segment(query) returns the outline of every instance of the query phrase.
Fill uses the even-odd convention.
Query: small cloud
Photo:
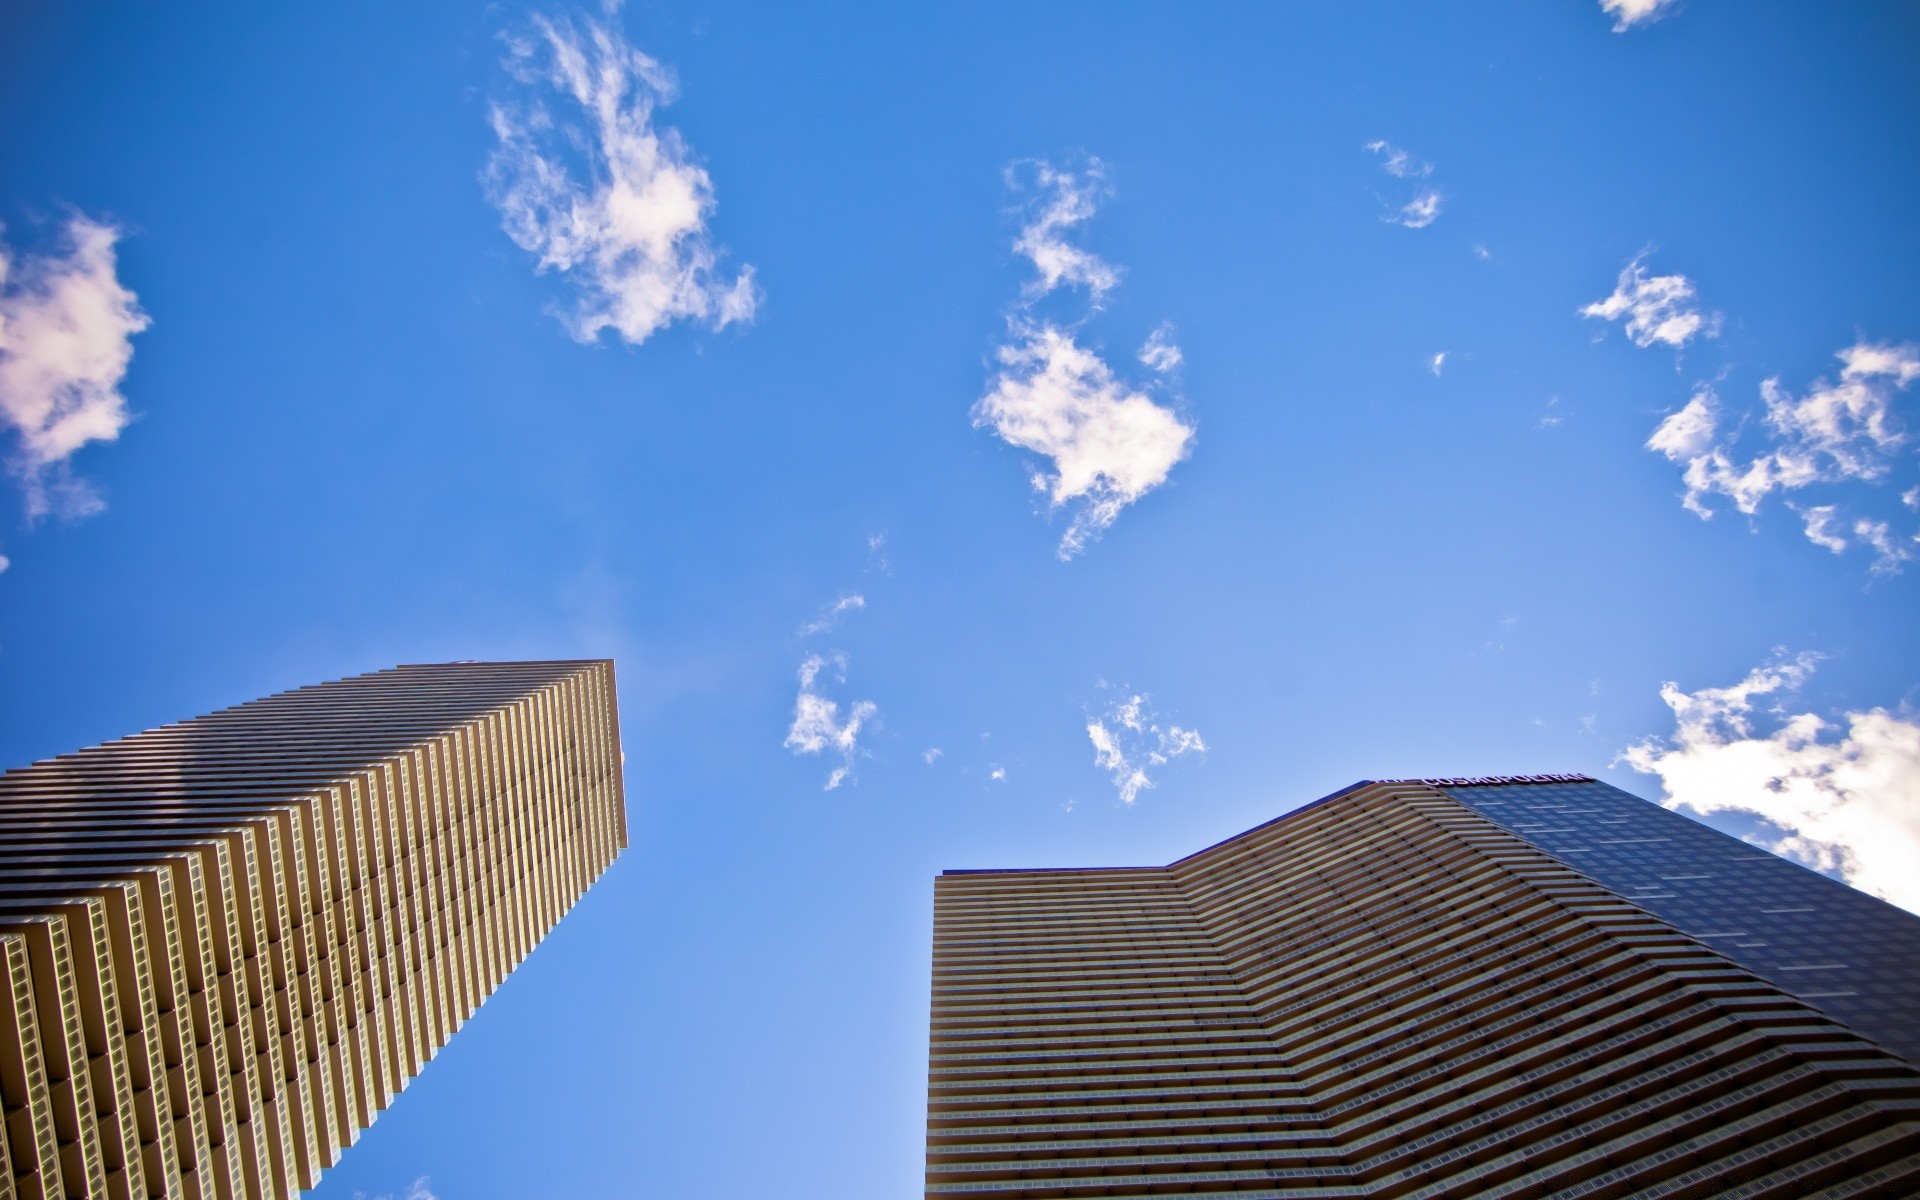
[[[850,594],[842,597],[822,612],[821,616],[801,627],[800,636],[805,637],[824,632],[834,627],[842,616],[848,613],[864,609],[866,602],[863,596],[858,594]]]
[[[943,750],[938,747],[933,747],[924,751],[922,755],[923,760],[927,765],[931,765],[943,756]]]
[[[1887,522],[1858,518],[1853,525],[1854,536],[1876,552],[1876,559],[1868,568],[1875,576],[1891,576],[1899,573],[1905,565],[1916,558],[1914,546],[1920,543],[1920,535],[1903,540],[1892,532]]]
[[[1920,486],[1916,486],[1901,494],[1901,502],[1910,509],[1920,510]]]
[[[1384,219],[1411,229],[1424,228],[1433,223],[1440,213],[1442,196],[1437,189],[1421,189],[1412,200],[1398,209],[1395,214]]]
[[[1077,807],[1077,800],[1070,798],[1062,803],[1061,808],[1064,813],[1071,813]]]
[[[834,790],[851,775],[858,752],[857,740],[862,727],[878,714],[877,706],[868,701],[855,702],[843,721],[838,703],[824,696],[815,686],[822,671],[830,663],[843,672],[845,664],[844,658],[826,659],[819,655],[811,655],[802,662],[798,675],[800,683],[793,720],[783,745],[796,755],[839,754],[842,763],[832,770],[823,790]]]
[[[4,573],[11,566],[10,559],[4,555],[0,555],[0,573]]]
[[[1178,345],[1173,342],[1171,325],[1164,323],[1153,331],[1139,353],[1139,360],[1153,370],[1164,374],[1177,368],[1183,362],[1183,355]]]
[[[1696,336],[1717,337],[1722,322],[1719,314],[1703,312],[1696,303],[1696,286],[1683,275],[1649,276],[1643,266],[1647,255],[1643,252],[1622,269],[1612,295],[1581,308],[1581,316],[1611,321],[1624,319],[1624,330],[1633,344],[1645,348],[1660,342],[1679,349]]]
[[[1476,243],[1472,246],[1472,251],[1475,256],[1482,261],[1491,261],[1493,256],[1488,248],[1484,244]]]
[[[1444,350],[1433,355],[1428,361],[1428,368],[1433,375],[1437,377],[1442,374],[1448,355]]]
[[[1636,26],[1652,23],[1671,12],[1676,5],[1676,0],[1600,0],[1600,6],[1605,13],[1615,18],[1613,32],[1622,33]]]
[[[1843,533],[1836,532],[1835,527],[1838,522],[1837,505],[1827,504],[1798,510],[1803,518],[1806,535],[1810,541],[1837,554],[1846,551],[1848,543]]]
[[[1734,447],[1734,434],[1722,435],[1722,401],[1710,387],[1701,385],[1686,405],[1663,419],[1645,445],[1683,468],[1684,506],[1704,519],[1712,515],[1709,499],[1723,495],[1741,512],[1752,516],[1770,493],[1795,491],[1819,484],[1876,484],[1887,476],[1896,451],[1908,439],[1894,412],[1893,395],[1920,378],[1920,349],[1911,344],[1858,343],[1837,353],[1842,366],[1837,379],[1819,379],[1802,395],[1793,395],[1775,377],[1762,382],[1763,420],[1759,423],[1771,447],[1745,462]],[[1913,554],[1881,521],[1855,520],[1853,535],[1880,553],[1872,569],[1879,574],[1895,573]],[[1837,503],[1798,508],[1810,541],[1839,553],[1847,542]]]
[[[1432,173],[1432,165],[1414,157],[1407,152],[1383,140],[1375,140],[1367,143],[1365,149],[1382,156],[1381,170],[1395,178],[1425,178]]]
[[[1088,719],[1087,732],[1095,750],[1095,766],[1109,773],[1123,803],[1132,805],[1140,792],[1156,786],[1148,772],[1189,754],[1208,750],[1198,731],[1169,724],[1162,726],[1148,707],[1148,696],[1138,693],[1110,704],[1104,715]]]
[[[1423,183],[1416,183],[1410,200],[1400,205],[1390,204],[1382,220],[1414,229],[1424,228],[1432,223],[1441,212],[1442,194],[1438,189]],[[1383,140],[1368,142],[1365,148],[1381,157],[1380,169],[1393,178],[1412,181],[1424,181],[1433,173],[1432,165]]]
[[[993,781],[1005,781],[1007,774],[1004,767],[994,766],[989,773],[989,779]]]
[[[482,176],[488,198],[500,211],[504,230],[519,247],[537,256],[536,271],[555,270],[576,285],[576,305],[564,319],[575,339],[592,343],[607,329],[636,346],[675,320],[697,321],[716,329],[753,320],[760,299],[751,266],[726,277],[707,225],[716,205],[711,179],[676,130],[655,126],[655,111],[674,99],[676,83],[663,65],[628,44],[617,27],[588,19],[581,23],[534,16],[532,35],[508,37],[505,70],[516,86],[516,95],[492,102],[488,113],[497,142]]]
[[[52,514],[80,518],[105,506],[89,485],[71,474],[69,463],[76,452],[93,441],[113,441],[132,418],[120,389],[133,353],[131,338],[149,327],[151,319],[139,308],[136,295],[118,282],[116,247],[122,230],[73,212],[63,226],[61,247],[52,254],[18,256],[0,242],[0,419],[16,433],[18,444],[10,465],[23,488],[28,518]]]
[[[1560,405],[1560,396],[1550,396],[1547,402],[1547,411],[1538,419],[1537,428],[1544,429],[1556,427],[1564,423],[1564,415],[1553,411]]]
[[[1062,286],[1085,286],[1095,308],[1119,282],[1119,271],[1096,255],[1071,243],[1067,236],[1094,216],[1102,199],[1110,193],[1104,163],[1090,156],[1080,169],[1063,169],[1043,160],[1027,160],[1011,165],[1004,174],[1008,187],[1030,195],[1028,218],[1016,237],[1013,249],[1031,262],[1039,276],[1026,289],[1029,302]]]
[[[1004,441],[1052,460],[1053,474],[1032,473],[1036,489],[1047,493],[1052,507],[1076,506],[1058,552],[1062,560],[1070,559],[1111,525],[1125,507],[1166,481],[1173,467],[1187,455],[1195,430],[1173,410],[1119,381],[1103,359],[1077,342],[1071,332],[1047,324],[1028,329],[1022,339],[999,350],[1001,370],[991,389],[973,408],[974,425],[991,428]]]
[[[1875,708],[1845,713],[1843,728],[1813,713],[1788,714],[1776,703],[1774,729],[1762,735],[1753,728],[1757,702],[1794,691],[1813,673],[1818,655],[1778,656],[1733,686],[1685,693],[1674,683],[1663,684],[1661,696],[1675,714],[1677,730],[1669,739],[1647,739],[1629,748],[1621,758],[1636,770],[1661,777],[1667,807],[1703,815],[1737,813],[1760,818],[1772,831],[1753,839],[1770,850],[1841,878],[1856,887],[1913,912],[1920,912],[1920,726],[1910,714]]]
[[[891,564],[885,552],[887,540],[884,534],[874,534],[867,537],[868,562],[864,570],[869,573],[891,574]]]

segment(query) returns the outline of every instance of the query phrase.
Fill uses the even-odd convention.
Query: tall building
[[[284,1198],[312,1185],[608,866],[626,842],[612,663],[600,661],[412,665],[281,694],[0,774],[0,1183],[0,1198]]]
[[[1241,1200],[1365,1197],[1887,1197],[1920,1195],[1920,1070],[1916,1070],[1920,919],[1584,776],[1544,776],[1362,783],[1165,867],[949,871],[936,880],[927,1164],[928,1197],[1126,1197],[1215,1193]]]

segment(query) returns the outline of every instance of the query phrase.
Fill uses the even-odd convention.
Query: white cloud
[[[1153,370],[1164,374],[1178,368],[1183,361],[1183,354],[1179,346],[1173,341],[1171,325],[1164,323],[1153,331],[1138,354],[1139,361]]]
[[[1645,348],[1660,342],[1680,349],[1695,336],[1717,337],[1722,321],[1718,314],[1702,312],[1697,303],[1695,285],[1683,275],[1648,276],[1644,267],[1645,253],[1640,254],[1621,271],[1612,295],[1581,308],[1580,315],[1612,321],[1625,318],[1624,330],[1635,345]]]
[[[1615,18],[1613,32],[1624,32],[1637,25],[1651,23],[1672,10],[1677,0],[1600,0],[1600,6],[1604,12]]]
[[[1033,263],[1037,274],[1008,318],[1010,341],[998,349],[999,372],[970,413],[976,428],[990,428],[1006,442],[1052,460],[1053,472],[1029,469],[1034,488],[1047,494],[1052,508],[1071,506],[1072,514],[1057,551],[1062,561],[1072,558],[1113,523],[1122,509],[1165,481],[1172,467],[1187,455],[1195,430],[1172,408],[1119,379],[1104,358],[1078,341],[1078,328],[1035,315],[1034,306],[1062,286],[1085,286],[1094,310],[1120,277],[1117,269],[1067,241],[1066,234],[1091,218],[1107,189],[1103,164],[1090,157],[1085,167],[1071,172],[1039,159],[1016,163],[1006,171],[1008,185],[1019,190],[1030,180],[1037,197],[1014,246]],[[1169,325],[1161,325],[1138,353],[1141,361],[1158,374],[1169,375],[1183,360]]]
[[[1477,243],[1472,246],[1472,251],[1476,257],[1482,261],[1491,261],[1493,257],[1491,251],[1483,244]]]
[[[1765,424],[1777,434],[1781,444],[1775,455],[1786,478],[1875,480],[1886,472],[1889,454],[1906,439],[1892,412],[1892,395],[1920,377],[1920,348],[1912,344],[1871,344],[1862,342],[1837,352],[1843,365],[1838,382],[1818,379],[1804,396],[1796,398],[1781,387],[1777,378],[1764,381],[1760,387],[1766,408]]]
[[[1385,219],[1411,229],[1425,228],[1437,218],[1441,209],[1442,195],[1437,189],[1426,188],[1419,191],[1412,200],[1399,208],[1390,216]]]
[[[1431,174],[1432,166],[1383,140],[1374,140],[1366,144],[1366,149],[1382,156],[1381,170],[1397,178],[1424,178]]]
[[[1687,694],[1671,682],[1663,686],[1661,696],[1675,713],[1677,730],[1670,740],[1646,740],[1628,749],[1622,758],[1635,769],[1661,777],[1668,807],[1701,814],[1736,813],[1760,818],[1775,831],[1752,840],[1814,868],[1836,873],[1854,886],[1914,912],[1920,912],[1920,725],[1908,714],[1877,708],[1845,713],[1843,728],[1812,713],[1788,714],[1775,705],[1776,728],[1764,735],[1754,733],[1753,718],[1757,700],[1793,690],[1812,673],[1817,656],[1803,653],[1754,670],[1739,684]]]
[[[1190,753],[1203,752],[1207,749],[1198,731],[1171,724],[1161,726],[1149,708],[1145,694],[1135,694],[1111,704],[1105,714],[1088,719],[1087,732],[1095,750],[1095,766],[1109,773],[1123,803],[1133,804],[1140,792],[1156,786],[1147,771]]]
[[[1003,767],[996,766],[991,769],[989,775],[989,779],[993,781],[1005,782],[1007,774]]]
[[[18,446],[12,465],[23,487],[28,515],[84,516],[104,506],[89,486],[69,473],[71,456],[90,442],[115,440],[131,418],[120,389],[133,354],[130,338],[151,325],[134,294],[118,281],[115,247],[122,231],[76,213],[65,222],[61,251],[47,256],[18,256],[0,243],[0,416],[17,434]]]
[[[1809,507],[1799,511],[1803,519],[1806,536],[1812,542],[1837,554],[1845,551],[1848,545],[1844,533],[1836,531],[1835,527],[1839,522],[1837,505],[1829,504]]]
[[[1100,199],[1109,192],[1104,164],[1091,156],[1080,171],[1063,170],[1043,160],[1030,160],[1012,165],[1004,172],[1008,187],[1026,191],[1029,177],[1034,195],[1027,221],[1015,239],[1014,249],[1031,261],[1039,276],[1026,287],[1030,301],[1063,286],[1084,286],[1096,308],[1119,280],[1119,271],[1096,255],[1067,241],[1067,235],[1096,214]]]
[[[1441,351],[1432,356],[1428,363],[1428,368],[1436,377],[1441,375],[1448,356],[1446,351]]]
[[[843,615],[863,609],[866,605],[865,598],[859,594],[849,594],[840,598],[833,604],[823,611],[820,617],[803,625],[800,631],[802,637],[811,636],[828,630],[834,627]]]
[[[1384,221],[1415,229],[1424,228],[1432,223],[1440,213],[1443,196],[1438,189],[1422,182],[1417,182],[1410,200],[1400,205],[1388,204],[1388,211],[1381,217]],[[1366,144],[1366,149],[1381,156],[1381,170],[1394,178],[1413,181],[1423,181],[1433,173],[1432,165],[1383,140],[1376,140]]]
[[[0,555],[0,573],[3,573],[11,566],[10,559],[4,555]]]
[[[932,747],[923,752],[922,757],[925,764],[931,765],[943,756],[943,750],[938,747]]]
[[[783,745],[796,755],[837,754],[842,761],[830,774],[823,790],[833,791],[852,774],[854,763],[859,753],[857,739],[863,725],[878,714],[877,706],[867,700],[852,704],[845,719],[841,720],[839,703],[824,696],[815,686],[822,671],[830,663],[844,671],[844,659],[829,660],[819,655],[810,655],[799,668],[800,685],[793,720]]]
[[[1818,379],[1803,396],[1792,395],[1773,377],[1760,385],[1765,414],[1760,424],[1771,448],[1744,462],[1735,450],[1732,435],[1722,436],[1722,402],[1709,386],[1700,386],[1686,405],[1663,419],[1645,445],[1683,468],[1684,506],[1704,518],[1712,516],[1709,498],[1724,495],[1741,513],[1754,514],[1769,494],[1824,484],[1874,484],[1886,478],[1896,450],[1908,440],[1893,409],[1894,395],[1920,377],[1920,349],[1911,344],[1858,343],[1837,353],[1842,366],[1837,380]],[[1850,523],[1855,538],[1879,552],[1872,570],[1877,574],[1895,573],[1915,554],[1884,522],[1859,517]],[[1840,505],[1822,504],[1799,508],[1807,535],[1814,543],[1839,553],[1849,545]]]
[[[1889,523],[1864,517],[1857,518],[1848,526],[1836,505],[1828,504],[1795,509],[1803,519],[1805,533],[1810,541],[1837,554],[1845,552],[1851,544],[1849,537],[1875,551],[1876,557],[1869,569],[1875,576],[1897,575],[1905,564],[1916,559],[1915,544],[1920,543],[1920,536],[1904,540],[1893,531]]]
[[[1856,537],[1876,552],[1876,558],[1869,568],[1874,575],[1885,576],[1897,575],[1905,564],[1916,559],[1915,545],[1920,543],[1920,534],[1902,541],[1900,537],[1892,532],[1888,522],[1859,518],[1854,522],[1853,530]]]
[[[617,28],[591,20],[555,22],[535,16],[533,35],[508,39],[506,69],[520,87],[517,97],[492,104],[489,117],[498,141],[483,176],[488,196],[501,212],[504,230],[520,247],[538,256],[538,270],[556,269],[577,285],[577,304],[565,320],[576,339],[593,342],[607,328],[634,345],[676,320],[702,321],[716,328],[752,320],[759,301],[750,266],[726,279],[706,225],[716,205],[712,183],[676,130],[654,126],[654,111],[674,99],[675,81],[661,64],[629,45]]]
[[[1035,489],[1045,491],[1054,507],[1078,502],[1057,554],[1063,561],[1072,557],[1113,523],[1123,508],[1166,481],[1172,467],[1187,455],[1195,430],[1174,411],[1118,380],[1104,359],[1078,344],[1072,333],[1049,324],[1026,327],[1022,339],[999,350],[1001,370],[990,391],[977,402],[972,413],[976,427],[991,427],[1004,441],[1052,459],[1054,472],[1034,474]]]

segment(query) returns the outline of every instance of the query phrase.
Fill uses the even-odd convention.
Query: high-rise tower
[[[1177,1193],[1265,1200],[1299,1197],[1911,1196],[1920,1191],[1920,1074],[1911,1058],[1920,1009],[1920,919],[1584,776],[1363,783],[1165,867],[947,872],[936,883],[927,1187],[929,1197],[1141,1197]]]
[[[610,864],[626,841],[612,663],[602,661],[413,665],[288,692],[0,774],[0,1196],[147,1198],[281,1197],[311,1186]]]

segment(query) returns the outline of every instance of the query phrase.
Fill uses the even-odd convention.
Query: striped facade
[[[311,1186],[608,866],[627,841],[611,662],[539,662],[408,666],[285,693],[0,774],[0,1114],[0,1198],[284,1198]]]
[[[1163,868],[947,872],[936,881],[926,1195],[930,1197],[1115,1197],[1214,1194],[1262,1200],[1297,1197],[1888,1197],[1920,1195],[1920,1073],[1906,1060],[1432,784],[1401,782],[1360,785]]]

